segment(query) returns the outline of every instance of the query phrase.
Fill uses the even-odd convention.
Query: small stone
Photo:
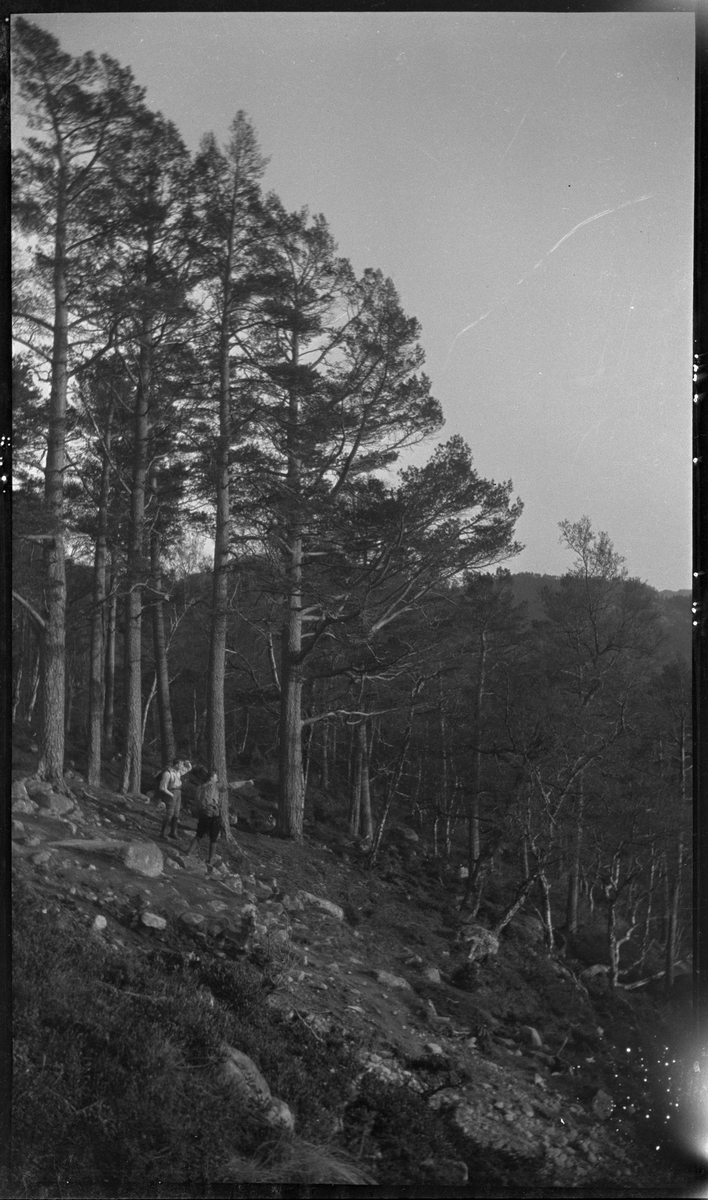
[[[440,1056],[444,1055],[444,1051],[442,1047],[438,1044],[430,1042],[424,1045],[424,1050],[428,1053],[433,1056]]]
[[[411,985],[403,978],[382,970],[375,969],[372,973],[378,982],[386,987],[404,990],[412,990]]]
[[[11,786],[11,798],[13,806],[15,801],[25,801],[29,799],[29,794],[24,782],[21,780],[15,780]]]
[[[427,967],[423,972],[423,976],[430,982],[434,984],[441,984],[441,978],[439,970],[434,967]]]
[[[141,913],[141,923],[145,926],[159,930],[164,930],[167,925],[166,919],[158,915],[148,911]]]
[[[99,914],[95,918],[92,925],[92,929],[98,932],[105,930],[107,926],[107,920],[105,916]]]
[[[43,850],[31,856],[31,860],[34,865],[39,866],[45,865],[52,857],[52,852],[49,850]]]
[[[340,906],[324,898],[319,897],[308,892],[300,892],[300,899],[306,904],[310,905],[340,921],[344,921],[344,912]]]
[[[12,837],[15,838],[22,836],[25,832],[25,828],[23,824],[19,820],[12,818]]]
[[[200,926],[204,923],[205,919],[204,915],[197,912],[187,911],[180,915],[179,920],[181,923],[190,928],[196,928]]]

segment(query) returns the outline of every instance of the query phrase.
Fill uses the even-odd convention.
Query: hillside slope
[[[239,826],[213,870],[184,854],[196,822],[186,811],[179,843],[158,841],[161,816],[152,800],[87,787],[77,774],[67,775],[68,796],[58,796],[30,775],[26,761],[14,772],[12,829],[15,902],[15,1143],[9,1195],[211,1195],[215,1185],[315,1184],[408,1185],[407,1194],[429,1195],[430,1186],[467,1186],[472,1195],[613,1195],[683,1195],[691,1170],[669,1151],[665,1111],[655,1101],[667,1081],[651,1069],[671,1042],[653,1001],[633,993],[630,1001],[603,990],[603,976],[578,978],[584,964],[548,955],[537,918],[522,911],[506,930],[498,952],[477,966],[467,964],[470,932],[459,913],[459,881],[426,855],[413,830],[394,830],[377,870],[365,871],[354,844],[329,826],[313,826],[302,845],[277,840],[270,831],[274,786],[265,779],[237,789]],[[215,1083],[226,1043],[250,1057],[287,1113],[281,1124],[253,1121]],[[671,1096],[680,1095],[675,1067]]]

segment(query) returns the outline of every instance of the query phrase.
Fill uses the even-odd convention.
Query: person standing
[[[199,789],[197,795],[198,820],[196,833],[187,851],[187,856],[191,855],[196,844],[208,833],[209,839],[209,847],[207,861],[207,866],[212,865],[215,855],[217,842],[222,829],[221,805],[218,772],[213,770],[206,781]]]
[[[161,839],[165,837],[168,823],[170,826],[169,838],[176,839],[178,835],[178,824],[181,807],[181,794],[182,778],[191,771],[191,763],[175,759],[169,768],[165,769],[159,783],[157,795],[166,805],[165,813],[160,834]]]

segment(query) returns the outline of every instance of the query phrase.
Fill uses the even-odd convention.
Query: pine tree
[[[65,570],[64,487],[68,379],[87,338],[89,294],[109,252],[110,233],[107,227],[107,163],[125,147],[135,107],[143,98],[130,73],[104,54],[99,60],[90,52],[77,59],[61,51],[57,39],[21,17],[14,24],[13,63],[21,99],[32,134],[14,158],[15,215],[23,236],[22,257],[34,256],[32,275],[20,266],[16,274],[15,336],[50,366],[50,390],[45,471],[44,606],[41,666],[41,718],[39,774],[63,788],[66,575]]]

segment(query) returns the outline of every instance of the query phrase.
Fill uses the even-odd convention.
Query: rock
[[[580,979],[586,980],[593,979],[602,974],[607,974],[609,970],[609,966],[605,964],[595,964],[580,972]]]
[[[179,920],[181,923],[189,928],[197,928],[204,924],[205,920],[205,916],[201,913],[190,911],[186,911],[180,915]]]
[[[12,807],[14,807],[14,801],[26,801],[30,799],[24,781],[20,780],[17,780],[12,783],[11,792]]]
[[[591,1104],[592,1113],[601,1120],[607,1120],[611,1115],[615,1107],[615,1103],[612,1097],[601,1088],[595,1095]]]
[[[225,887],[234,894],[239,895],[243,894],[243,884],[239,875],[233,875],[224,879],[222,882]]]
[[[36,776],[31,776],[21,781],[26,791],[26,795],[31,799],[38,801],[41,795],[47,795],[54,791],[52,784],[45,780],[40,779]]]
[[[100,932],[106,929],[107,925],[107,920],[105,916],[99,914],[95,918],[92,925],[92,929],[97,932]]]
[[[217,1073],[218,1080],[251,1116],[274,1128],[278,1128],[288,1132],[294,1132],[295,1122],[292,1112],[284,1101],[272,1095],[269,1085],[252,1060],[242,1052],[225,1044],[223,1048],[224,1059]]]
[[[429,1054],[435,1056],[440,1056],[444,1055],[444,1051],[440,1044],[429,1042],[424,1045],[424,1050]]]
[[[256,880],[255,889],[257,898],[261,900],[271,898],[273,895],[273,889],[259,880]]]
[[[18,838],[24,835],[25,831],[24,825],[19,820],[12,818],[12,838]]]
[[[152,878],[159,876],[163,873],[163,867],[164,861],[162,852],[158,846],[151,842],[140,843],[134,842],[128,845],[125,851],[123,860],[126,867],[144,876]]]
[[[167,920],[164,918],[154,913],[146,911],[141,914],[140,920],[142,924],[147,927],[159,930],[164,930],[167,926]]]
[[[41,809],[51,815],[60,816],[72,811],[75,806],[74,801],[65,796],[50,790],[49,792],[43,791],[35,794],[36,801]]]
[[[423,960],[420,956],[416,954],[412,954],[404,960],[404,965],[411,967],[414,966],[419,967],[423,965]]]
[[[20,813],[28,815],[36,814],[39,810],[38,804],[28,798],[12,799],[11,809],[13,813]]]
[[[303,902],[310,905],[340,921],[344,921],[344,913],[341,907],[330,901],[307,892],[300,892],[299,895]]]
[[[496,956],[499,949],[499,940],[491,931],[475,922],[470,922],[460,931],[459,940],[467,946],[467,962],[482,961],[487,958]]]
[[[412,990],[411,986],[406,979],[382,970],[374,969],[372,974],[380,984],[386,987],[403,990]]]
[[[423,1161],[422,1166],[428,1176],[437,1183],[449,1186],[458,1186],[467,1183],[469,1178],[467,1165],[462,1160],[448,1159],[435,1159],[431,1157]]]
[[[541,1049],[543,1045],[542,1039],[536,1030],[530,1026],[522,1026],[521,1030],[525,1037],[525,1040],[533,1047],[537,1049]]]
[[[34,865],[39,866],[45,865],[52,857],[52,851],[45,849],[31,856],[31,860]]]
[[[391,827],[390,835],[394,840],[413,843],[418,843],[420,840],[418,835],[412,828],[400,825]]]
[[[422,971],[423,976],[430,982],[434,984],[439,984],[442,982],[439,970],[434,967],[427,967]]]

